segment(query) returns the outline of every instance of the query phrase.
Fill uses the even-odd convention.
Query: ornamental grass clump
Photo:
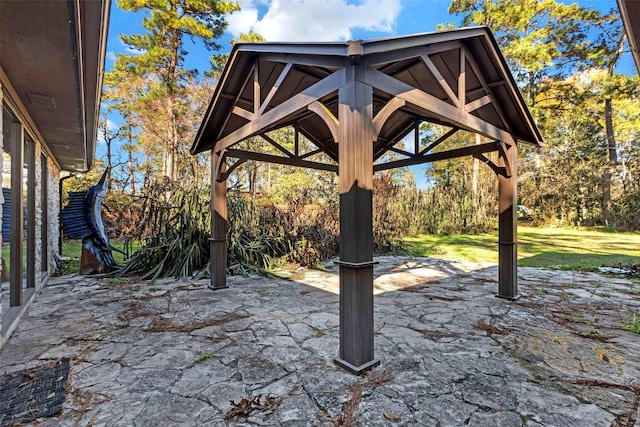
[[[139,235],[128,241],[138,240],[140,248],[113,274],[117,276],[136,275],[144,279],[156,279],[160,277],[190,277],[200,272],[207,263],[209,258],[210,212],[208,208],[209,198],[208,188],[176,188],[171,191],[168,203],[162,203],[158,198],[147,198],[144,217],[148,222],[141,229],[149,231],[143,235]]]
[[[231,274],[268,274],[288,262],[313,267],[323,260],[337,255],[339,226],[337,207],[332,205],[324,206],[310,205],[305,198],[284,206],[277,206],[270,203],[262,204],[260,199],[240,192],[230,191],[227,198],[228,214],[227,242],[228,246],[227,271]],[[140,222],[137,227],[137,234],[130,235],[125,249],[138,248],[121,267],[108,276],[139,276],[143,279],[154,280],[161,277],[208,277],[209,271],[211,220],[209,205],[210,201],[210,187],[184,183],[181,187],[159,189],[140,199]]]

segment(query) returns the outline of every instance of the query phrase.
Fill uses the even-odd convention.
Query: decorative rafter
[[[273,98],[293,66],[293,62],[289,61],[285,66],[278,77],[276,81],[265,98],[258,110],[259,115],[263,114],[265,110]]]
[[[510,133],[476,116],[470,114],[434,96],[401,81],[395,78],[372,68],[367,68],[365,72],[365,82],[372,86],[388,93],[418,107],[426,110],[442,120],[449,121],[453,120],[459,123],[461,127],[471,131],[479,133],[493,139],[504,140],[512,143],[514,140]]]
[[[460,106],[461,101],[449,85],[433,62],[428,55],[421,55],[422,60],[434,76],[444,91],[455,106]],[[465,93],[460,91],[457,93]]]
[[[492,86],[489,85],[480,70],[480,68],[474,59],[472,55],[467,55],[469,64],[481,85],[486,92],[492,98],[490,99],[495,99],[495,97]],[[512,128],[503,111],[501,107],[498,103],[494,102],[493,104],[494,108],[506,130],[509,132],[512,132]],[[463,47],[463,51],[466,52],[466,48]]]
[[[338,119],[333,114],[324,104],[319,101],[315,101],[308,105],[307,109],[313,112],[322,119],[329,129],[335,143],[339,143],[339,129],[338,127],[339,123]]]
[[[220,139],[216,143],[215,150],[219,151],[229,147],[244,139],[257,135],[267,129],[274,127],[278,122],[286,120],[289,116],[302,110],[306,110],[310,104],[335,91],[340,87],[344,85],[345,79],[345,69],[343,68],[314,84],[263,114],[256,117],[250,122]]]

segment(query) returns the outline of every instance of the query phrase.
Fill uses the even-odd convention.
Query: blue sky
[[[336,41],[354,39],[368,39],[435,31],[439,23],[452,22],[458,25],[461,18],[447,14],[450,0],[238,0],[242,9],[228,17],[229,27],[218,43],[224,48],[219,53],[229,52],[230,48],[230,39],[253,29],[268,41]],[[120,33],[131,35],[144,32],[141,24],[144,13],[124,12],[117,7],[117,0],[113,0],[105,68],[108,72],[112,68],[117,52],[125,52],[126,48],[119,38]],[[213,54],[200,45],[187,43],[186,67],[204,72],[209,68],[209,57]],[[616,0],[578,0],[579,4],[606,11],[617,7]],[[619,61],[619,71],[626,73],[636,73],[631,55],[627,54]],[[411,168],[417,176],[419,184],[423,182],[423,167]]]
[[[452,22],[459,24],[460,17],[449,15],[447,10],[451,0],[239,0],[242,9],[228,17],[228,28],[220,42],[223,47],[222,52],[230,51],[229,39],[252,29],[270,41],[335,41],[353,39],[367,39],[434,31],[439,23]],[[143,32],[141,24],[143,13],[130,13],[121,11],[117,5],[117,0],[113,0],[107,52],[108,56],[105,69],[109,70],[113,65],[115,54],[127,50],[118,37],[120,33],[131,34]],[[187,68],[203,70],[208,69],[210,53],[199,45],[188,45]],[[615,0],[578,0],[579,4],[592,7],[604,11],[617,7]],[[633,69],[633,59],[628,55],[622,59],[621,70]]]

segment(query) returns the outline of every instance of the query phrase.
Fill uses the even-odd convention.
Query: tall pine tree
[[[152,142],[162,155],[163,174],[173,181],[178,175],[178,159],[181,146],[186,146],[184,118],[189,113],[187,86],[197,73],[193,70],[189,70],[184,67],[185,56],[187,52],[184,45],[186,37],[202,42],[207,49],[216,50],[220,48],[216,41],[222,34],[226,26],[225,15],[239,9],[237,3],[225,0],[118,0],[118,6],[125,11],[136,12],[145,11],[149,14],[143,20],[142,26],[147,30],[144,34],[120,35],[121,39],[131,53],[118,54],[114,69],[105,78],[106,85],[115,90],[125,82],[142,78],[146,84],[134,99],[117,99],[113,102],[121,112],[131,115],[143,114],[155,116],[155,137]]]

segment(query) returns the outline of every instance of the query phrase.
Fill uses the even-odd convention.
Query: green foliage
[[[623,51],[624,35],[620,20],[615,11],[606,14],[575,3],[567,4],[552,0],[452,0],[449,11],[462,16],[464,25],[479,24],[488,25],[493,31],[541,132],[546,145],[534,151],[523,146],[520,155],[520,173],[521,203],[535,209],[534,221],[540,225],[613,225],[628,229],[638,229],[625,207],[630,204],[624,194],[640,187],[636,172],[640,163],[635,143],[640,122],[638,112],[638,77],[616,74],[616,65]]]
[[[231,272],[240,273],[264,270],[269,271],[277,267],[279,262],[295,262],[301,265],[313,267],[321,261],[336,255],[338,250],[338,213],[335,205],[324,208],[318,205],[310,204],[308,197],[287,205],[263,205],[258,201],[252,201],[237,193],[228,198],[229,213],[228,250],[229,261],[228,265]]]
[[[279,267],[284,262],[296,262],[301,265],[314,266],[320,261],[338,254],[338,219],[336,205],[324,207],[309,204],[309,198],[302,199],[287,206],[265,205],[243,194],[231,191],[228,197],[228,271],[233,274],[267,273]],[[208,275],[210,224],[210,212],[207,208],[210,198],[209,187],[190,184],[171,189],[168,203],[162,202],[159,191],[150,194],[142,200],[138,215],[139,226],[129,240],[130,246],[138,242],[139,247],[124,265],[114,272],[115,276],[135,275],[152,280],[161,277],[190,277],[194,275]]]
[[[631,332],[638,334],[640,334],[640,317],[638,314],[634,313],[625,321],[625,329],[629,330]]]
[[[200,190],[196,187],[189,190],[181,188],[174,188],[171,192],[170,205],[163,205],[157,202],[147,205],[148,217],[152,218],[149,228],[149,234],[141,238],[139,250],[135,251],[126,263],[112,274],[116,276],[137,275],[144,279],[156,279],[160,277],[190,277],[200,270],[208,261],[209,253],[208,249],[210,233],[210,214],[208,209],[201,209],[208,204],[209,194],[206,188]]]
[[[188,35],[192,40],[199,39],[209,51],[221,49],[215,40],[222,35],[226,27],[224,16],[239,9],[238,3],[223,0],[118,0],[118,6],[125,11],[134,12],[147,11],[148,15],[143,19],[142,26],[147,30],[146,34],[120,35],[121,40],[136,54],[119,54],[116,64],[116,70],[136,73],[158,73],[162,83],[153,90],[163,92],[179,86],[181,82],[192,73],[181,68],[186,52],[183,48],[184,37]]]
[[[618,225],[627,230],[640,230],[640,215],[637,214],[640,212],[640,188],[636,188],[636,189],[623,193],[619,199],[615,203],[614,207],[616,214],[616,220]]]
[[[145,167],[154,174],[160,173],[174,180],[182,173],[189,173],[199,159],[188,156],[188,149],[197,125],[193,120],[193,116],[202,117],[201,111],[206,107],[194,99],[194,90],[189,86],[196,83],[197,71],[184,68],[186,52],[185,38],[202,43],[209,50],[219,49],[216,39],[222,35],[227,25],[223,17],[239,8],[236,3],[224,0],[119,0],[118,4],[124,11],[144,13],[143,23],[145,33],[119,36],[131,53],[117,53],[114,69],[105,75],[105,100],[122,115],[131,145],[134,139],[137,146],[145,152],[146,162]]]
[[[61,260],[58,268],[54,274],[60,276],[71,274],[78,274],[80,266],[80,262],[78,258],[72,258],[70,259]]]

